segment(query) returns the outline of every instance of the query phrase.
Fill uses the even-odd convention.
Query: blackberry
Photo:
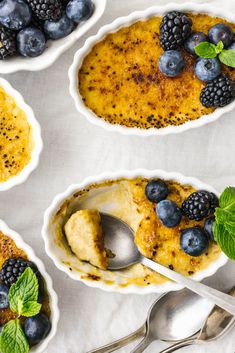
[[[25,270],[28,267],[32,268],[33,271],[37,274],[38,274],[38,270],[36,266],[32,262],[24,260],[25,259],[19,258],[13,258],[5,261],[2,268],[0,272],[0,279],[5,285],[9,287],[17,281],[17,280],[20,276]]]
[[[15,36],[15,32],[0,25],[0,60],[4,60],[7,57],[14,55],[16,51],[16,45]]]
[[[62,16],[63,10],[63,6],[61,0],[27,0],[27,1],[33,12],[39,20],[45,21],[48,20],[54,21],[58,20]]]
[[[43,31],[43,21],[39,19],[39,18],[34,15],[32,15],[32,17],[31,21],[29,25],[29,27],[34,27],[42,31]]]
[[[216,78],[208,83],[207,83],[206,87],[202,89],[200,96],[200,100],[202,104],[203,105],[208,108],[211,107],[217,108],[218,107],[222,107],[227,105],[231,103],[235,98],[235,82],[226,75],[220,75],[220,76]]]
[[[160,27],[160,43],[161,47],[165,50],[175,50],[182,46],[191,33],[192,21],[186,14],[177,11],[173,11],[166,14],[163,18]]]
[[[207,191],[202,190],[193,193],[184,201],[182,205],[182,209],[186,216],[190,219],[194,220],[199,221],[206,217],[207,217],[213,213],[215,209],[218,205],[218,199],[215,194],[212,193]]]

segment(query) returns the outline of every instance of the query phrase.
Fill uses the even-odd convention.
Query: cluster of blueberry
[[[184,229],[181,233],[180,240],[180,245],[182,250],[189,255],[194,256],[199,256],[207,250],[209,242],[214,240],[213,231],[213,226],[215,219],[213,215],[216,207],[218,206],[218,198],[213,193],[203,190],[192,193],[183,203],[180,208],[173,200],[166,199],[169,194],[169,190],[165,182],[161,180],[150,180],[146,186],[145,194],[148,200],[156,204],[156,212],[159,219],[164,226],[170,228],[178,226],[181,221],[182,217],[188,217],[190,220],[201,221],[205,219],[203,227],[197,226]]]
[[[8,295],[10,287],[16,282],[19,277],[20,277],[27,267],[31,268],[37,276],[39,284],[39,294],[38,301],[42,304],[44,300],[44,293],[45,293],[43,280],[39,271],[35,264],[29,261],[27,261],[21,258],[14,258],[6,260],[0,272],[0,310],[3,309],[10,310],[9,305]],[[51,325],[50,321],[48,317],[45,313],[41,312],[35,316],[27,317],[24,322],[23,329],[26,337],[30,345],[34,345],[46,338],[49,333],[51,329]],[[1,333],[3,326],[0,326],[0,333]]]
[[[232,29],[227,24],[219,23],[210,28],[207,35],[202,32],[191,32],[192,20],[183,13],[174,11],[165,15],[163,18],[160,29],[160,41],[162,48],[166,51],[159,57],[159,70],[165,75],[169,77],[176,77],[182,72],[186,64],[184,57],[178,49],[183,49],[193,56],[197,57],[195,50],[196,46],[203,42],[209,42],[213,44],[217,44],[221,41],[225,49],[235,50],[234,34]],[[215,80],[210,89],[206,87],[206,92],[204,91],[200,98],[203,105],[207,107],[220,107],[229,104],[234,98],[234,82],[224,75],[221,75],[221,66],[220,61],[216,58],[197,58],[195,65],[195,73],[198,78],[205,82],[212,82]],[[217,81],[218,77],[222,78],[219,85]],[[217,91],[221,89],[221,93]],[[232,94],[229,93],[233,90]]]
[[[56,40],[67,36],[73,31],[77,24],[88,19],[92,14],[94,10],[94,3],[90,0],[6,0],[0,1],[0,60],[3,60],[17,53],[23,56],[30,57],[36,57],[42,54],[46,47],[46,43],[47,39]]]

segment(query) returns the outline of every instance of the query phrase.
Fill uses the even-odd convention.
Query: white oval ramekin
[[[218,194],[212,187],[194,178],[186,177],[179,173],[173,172],[169,173],[162,170],[151,170],[139,169],[131,171],[126,171],[111,172],[104,173],[98,176],[89,177],[79,184],[73,184],[64,192],[56,196],[49,207],[45,212],[44,217],[44,222],[42,230],[42,234],[45,244],[46,253],[53,261],[56,267],[67,274],[70,277],[75,280],[83,282],[89,286],[94,287],[113,292],[142,294],[151,293],[161,293],[174,290],[178,290],[182,288],[181,285],[171,282],[167,282],[161,285],[151,285],[144,287],[136,285],[128,285],[124,287],[119,285],[119,272],[113,272],[114,276],[114,284],[109,284],[105,283],[105,280],[95,281],[87,280],[82,277],[95,267],[87,263],[84,268],[81,261],[80,269],[76,262],[76,268],[79,271],[71,271],[70,266],[68,265],[71,260],[66,252],[59,247],[55,239],[54,229],[51,221],[60,208],[62,204],[76,192],[82,190],[92,184],[97,183],[101,183],[107,180],[114,180],[122,178],[132,179],[139,176],[147,178],[159,178],[165,180],[174,180],[179,183],[192,185],[196,189],[204,189]],[[211,276],[221,267],[227,263],[227,257],[221,252],[220,257],[209,265],[206,269],[197,273],[190,277],[197,281],[200,281],[207,277]],[[105,274],[106,271],[100,271],[101,276]]]
[[[33,111],[25,102],[21,94],[12,87],[9,82],[4,79],[0,78],[0,85],[6,92],[9,96],[13,97],[18,107],[22,109],[25,113],[28,121],[32,129],[32,136],[34,144],[33,149],[31,153],[31,158],[28,164],[24,167],[20,173],[12,177],[4,182],[0,183],[0,191],[4,191],[9,189],[16,185],[20,184],[25,182],[31,172],[37,168],[39,161],[39,157],[41,152],[43,148],[43,144],[41,136],[41,129],[39,124],[34,115]]]
[[[55,335],[56,333],[60,314],[59,313],[58,302],[58,298],[56,293],[53,288],[52,279],[46,271],[45,267],[41,260],[36,256],[33,250],[30,246],[25,243],[19,234],[8,227],[4,221],[0,220],[0,231],[5,235],[12,239],[18,248],[23,250],[26,254],[28,256],[29,260],[36,264],[42,276],[45,281],[47,290],[49,297],[49,302],[51,313],[50,322],[51,320],[51,330],[48,336],[42,342],[35,346],[30,349],[30,353],[39,353],[44,351],[49,343]]]
[[[64,38],[58,40],[52,41],[53,40],[48,41],[46,49],[43,54],[37,57],[33,58],[26,58],[19,55],[0,62],[0,73],[6,74],[24,70],[27,71],[39,71],[44,69],[50,66],[67,50],[80,38],[90,29],[92,28],[101,17],[104,11],[106,6],[107,0],[92,0],[95,5],[95,9],[93,15],[86,21],[80,23],[77,27],[71,34]]]
[[[161,16],[170,11],[176,10],[197,13],[205,13],[211,16],[217,16],[225,19],[231,22],[235,23],[235,14],[207,4],[202,4],[191,2],[182,2],[182,4],[169,3],[163,6],[155,6],[142,11],[133,12],[129,16],[118,18],[110,24],[104,26],[99,30],[97,34],[87,39],[83,47],[75,53],[74,60],[69,70],[70,88],[69,86],[70,93],[75,103],[77,110],[87,118],[90,122],[107,130],[121,133],[126,135],[147,136],[157,135],[159,136],[182,132],[192,128],[200,127],[216,120],[226,113],[235,108],[235,101],[225,107],[216,109],[213,113],[203,116],[196,120],[190,121],[178,126],[168,126],[164,128],[157,129],[157,128],[144,129],[135,127],[136,128],[130,128],[120,125],[115,125],[107,122],[101,118],[98,118],[96,114],[85,105],[79,92],[78,85],[79,85],[78,72],[82,65],[84,59],[96,44],[104,39],[109,33],[113,33],[119,30],[120,28],[129,26],[138,21],[144,20],[157,15]]]

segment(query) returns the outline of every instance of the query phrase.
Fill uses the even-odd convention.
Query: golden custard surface
[[[168,228],[163,225],[156,214],[155,205],[146,198],[145,193],[145,183],[139,182],[132,182],[131,187],[134,201],[136,204],[143,217],[137,228],[135,235],[135,241],[141,253],[157,262],[161,263],[163,265],[171,268],[184,275],[191,275],[204,268],[219,255],[220,251],[218,245],[214,242],[210,242],[208,251],[200,256],[196,257],[188,256],[180,247],[180,234],[183,229],[198,226],[203,226],[204,220],[200,222],[195,221],[183,216],[179,225],[173,228]],[[195,190],[189,186],[185,186],[172,182],[168,182],[168,187],[170,191],[168,199],[173,200],[180,207],[185,199]]]
[[[152,127],[161,128],[170,125],[181,125],[188,121],[197,119],[204,115],[211,113],[213,109],[204,107],[199,101],[200,93],[205,84],[197,78],[194,72],[195,59],[187,53],[183,52],[186,63],[186,67],[178,77],[168,78],[158,70],[158,60],[163,51],[159,42],[160,23],[163,17],[153,17],[148,20],[139,22],[108,35],[104,40],[94,46],[90,53],[86,56],[79,72],[79,90],[85,104],[89,108],[99,117],[110,123],[123,125],[127,127],[135,127],[147,129]],[[193,31],[200,31],[207,33],[209,28],[219,22],[228,23],[220,18],[214,18],[207,15],[197,15],[189,14],[193,22]],[[225,71],[229,71],[229,75],[235,79],[235,70],[223,67]],[[229,24],[235,31],[235,24]]]
[[[22,258],[26,260],[28,260],[28,258],[26,254],[23,250],[19,249],[11,238],[4,234],[0,231],[0,270],[7,259],[14,258]],[[6,309],[0,309],[0,325],[3,325],[9,321],[9,320],[14,319],[18,316],[8,308]],[[41,311],[45,313],[48,317],[50,317],[50,313],[49,298],[47,293],[45,293],[44,301],[43,302]],[[20,319],[22,322],[24,319],[22,316]]]
[[[29,162],[31,157],[31,153],[33,148],[32,129],[23,110],[18,107],[13,97],[8,95],[0,85],[0,182],[5,182],[10,178],[20,173]]]
[[[101,212],[106,212],[120,218],[130,226],[135,231],[135,241],[141,253],[164,265],[169,267],[184,275],[192,275],[200,271],[205,269],[220,256],[221,252],[218,246],[215,242],[211,242],[207,252],[197,257],[193,257],[186,254],[180,249],[180,234],[182,229],[195,226],[204,223],[190,220],[183,216],[180,224],[174,228],[168,228],[162,225],[157,216],[155,210],[155,205],[148,200],[145,195],[145,187],[148,179],[140,178],[130,180],[126,179],[114,180],[108,181],[102,184],[94,184],[86,189],[74,194],[71,198],[65,201],[55,216],[52,222],[56,224],[56,242],[59,247],[65,249],[66,253],[70,251],[66,245],[63,231],[64,225],[70,217],[73,214],[78,210],[96,209]],[[140,264],[137,264],[125,270],[119,271],[119,275],[121,279],[120,286],[126,286],[130,284],[134,284],[144,286],[151,284],[161,284],[167,281],[166,278]],[[168,198],[176,202],[180,206],[185,199],[195,190],[189,185],[182,185],[174,181],[166,181],[170,192]],[[93,267],[89,269],[89,273],[83,273],[82,278],[96,281],[103,280],[105,274],[97,268]],[[80,266],[66,260],[64,263],[73,271],[83,272]],[[105,271],[110,284],[112,284],[114,273],[109,271]]]

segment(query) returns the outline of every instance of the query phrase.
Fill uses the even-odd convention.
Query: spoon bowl
[[[200,332],[199,337],[198,335],[197,340],[202,341],[206,341],[208,342],[222,337],[230,329],[234,326],[235,322],[235,317],[229,313],[220,308],[216,306],[212,311],[206,321]],[[235,297],[235,286],[229,293],[230,295]]]
[[[108,270],[120,270],[139,262],[141,257],[139,252],[134,242],[133,230],[124,222],[118,218],[105,213],[101,213],[102,228],[104,233],[108,235],[105,238],[105,247],[110,250],[116,256],[109,258]]]
[[[179,349],[191,345],[200,344],[208,342],[214,341],[224,336],[235,324],[235,317],[229,313],[222,309],[217,306],[215,306],[204,323],[199,333],[196,337],[192,337],[181,341],[161,351],[160,353],[170,353],[174,352]],[[229,293],[231,296],[235,296],[235,286]]]
[[[213,303],[204,298],[201,297],[187,289],[183,289],[177,293],[170,292],[165,295],[151,307],[147,321],[148,327],[148,333],[154,340],[159,339],[163,341],[177,341],[193,335],[200,330],[207,316],[213,308]],[[188,325],[185,325],[186,321]]]

